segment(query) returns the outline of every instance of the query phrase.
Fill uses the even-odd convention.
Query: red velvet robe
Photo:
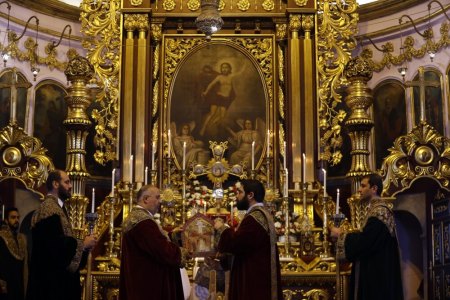
[[[267,220],[260,207],[254,207],[244,218],[235,233],[232,229],[226,229],[221,235],[218,246],[220,252],[234,254],[234,259],[231,270],[231,275],[229,297],[230,300],[235,300],[239,299],[246,300],[255,299],[262,300],[266,300],[282,299],[280,268],[278,250],[276,246],[276,238],[272,219]],[[276,269],[272,273],[272,268]]]
[[[167,236],[161,231],[159,226],[145,209],[135,207],[123,224],[124,231],[122,243],[121,272],[120,270],[120,300],[146,300],[150,299],[157,300],[170,300],[177,299],[184,300],[182,283],[180,274],[181,254],[180,248],[169,240]]]

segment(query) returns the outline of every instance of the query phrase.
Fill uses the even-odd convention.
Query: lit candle
[[[131,155],[129,159],[129,168],[130,172],[129,176],[130,182],[133,182],[133,155]]]
[[[327,193],[326,192],[326,179],[327,173],[325,169],[323,167],[322,169],[324,178],[323,176],[323,186],[324,190],[323,193],[323,197],[325,198]]]
[[[115,191],[114,192],[115,183],[114,185],[115,181],[115,174],[116,170],[114,167],[112,171],[111,187],[111,197],[114,197]]]
[[[339,214],[339,202],[340,192],[338,188],[337,190],[336,209],[336,215]]]
[[[185,170],[186,168],[186,142],[183,142],[183,155],[182,160],[183,158],[182,163],[182,169]]]
[[[255,141],[253,141],[252,144],[251,153],[252,157],[251,158],[251,162],[252,170],[255,170],[254,162],[255,163],[254,159],[255,157],[254,158],[255,154]]]
[[[267,130],[267,157],[270,157],[270,130]]]
[[[306,157],[305,153],[302,154],[303,160],[303,183],[306,183]]]
[[[92,198],[91,209],[91,213],[94,213],[95,211],[95,188],[92,188]]]
[[[147,185],[148,183],[148,166],[145,167],[144,180],[144,184]]]
[[[151,164],[151,170],[155,170],[155,158],[156,148],[155,150],[156,146],[156,144],[153,140],[152,145],[152,149]]]
[[[171,132],[169,128],[168,133],[168,155],[170,158],[171,148]]]

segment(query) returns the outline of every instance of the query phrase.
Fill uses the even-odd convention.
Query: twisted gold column
[[[86,110],[92,100],[88,97],[86,84],[92,79],[94,73],[94,69],[87,59],[83,57],[77,56],[70,60],[65,71],[66,78],[71,84],[68,95],[65,99],[68,107],[68,112],[67,117],[63,123],[67,130],[66,149],[66,170],[72,181],[72,196],[68,201],[68,211],[71,223],[76,235],[79,237],[83,236],[85,221],[84,216],[89,199],[85,197],[85,181],[91,175],[87,172],[85,163],[86,149],[86,138],[88,134],[88,129],[91,123],[86,113]]]
[[[360,57],[355,57],[348,62],[343,73],[351,83],[347,89],[348,96],[345,100],[346,104],[351,110],[351,114],[346,123],[351,141],[352,145],[352,149],[351,153],[352,159],[351,169],[346,175],[352,179],[352,194],[357,192],[359,180],[362,176],[372,173],[368,161],[370,152],[368,147],[371,129],[374,124],[371,118],[367,113],[367,109],[373,104],[373,97],[370,90],[367,86],[367,82],[372,78],[373,70],[367,61]]]

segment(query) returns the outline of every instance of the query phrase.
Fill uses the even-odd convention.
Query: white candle
[[[151,170],[155,170],[155,158],[156,148],[155,150],[156,146],[156,144],[153,140],[152,145],[152,149],[151,164]]]
[[[270,130],[267,130],[267,157],[270,157]]]
[[[169,128],[168,133],[168,157],[170,157],[171,149],[171,132]]]
[[[285,169],[285,175],[284,190],[284,197],[288,197],[288,169]]]
[[[233,200],[230,202],[230,217],[231,225],[232,227],[234,223],[233,220],[233,208],[234,210],[233,205],[234,205]]]
[[[148,166],[145,167],[144,180],[144,184],[147,185],[148,183]]]
[[[287,168],[286,163],[287,151],[286,142],[284,142],[284,152],[283,163],[283,167],[286,171]]]
[[[253,141],[252,144],[251,153],[252,157],[251,158],[251,162],[252,170],[255,170],[255,164],[254,166],[255,162],[255,141]]]
[[[185,170],[186,168],[186,142],[183,142],[183,150],[182,165],[182,169]]]
[[[340,192],[338,188],[337,190],[336,209],[336,215],[339,214],[339,202]]]
[[[306,183],[306,157],[305,153],[302,154],[303,160],[303,183]]]
[[[115,191],[114,192],[115,183],[114,185],[115,181],[115,174],[116,170],[114,167],[112,171],[111,187],[111,197],[114,197]]]
[[[129,159],[129,172],[130,170],[129,178],[130,182],[133,182],[133,155],[131,155]]]
[[[324,190],[323,193],[323,197],[325,198],[327,193],[326,192],[326,179],[327,173],[325,169],[323,168],[322,167],[323,175],[323,186]]]
[[[206,215],[206,201],[203,203],[204,207],[204,212]]]
[[[92,198],[91,209],[91,213],[94,213],[95,211],[95,188],[92,188]]]
[[[289,212],[288,204],[286,203],[285,221],[285,230],[287,234],[289,234],[288,230],[289,224],[289,215],[288,210]]]

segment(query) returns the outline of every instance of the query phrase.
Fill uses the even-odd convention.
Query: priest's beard
[[[65,188],[61,186],[63,185],[59,185],[58,190],[58,194],[59,200],[60,198],[63,202],[64,201],[70,198],[71,196],[70,190],[65,189]]]
[[[242,200],[238,200],[237,203],[237,209],[240,210],[248,210],[249,206],[249,204],[248,200],[246,196],[244,196]]]

